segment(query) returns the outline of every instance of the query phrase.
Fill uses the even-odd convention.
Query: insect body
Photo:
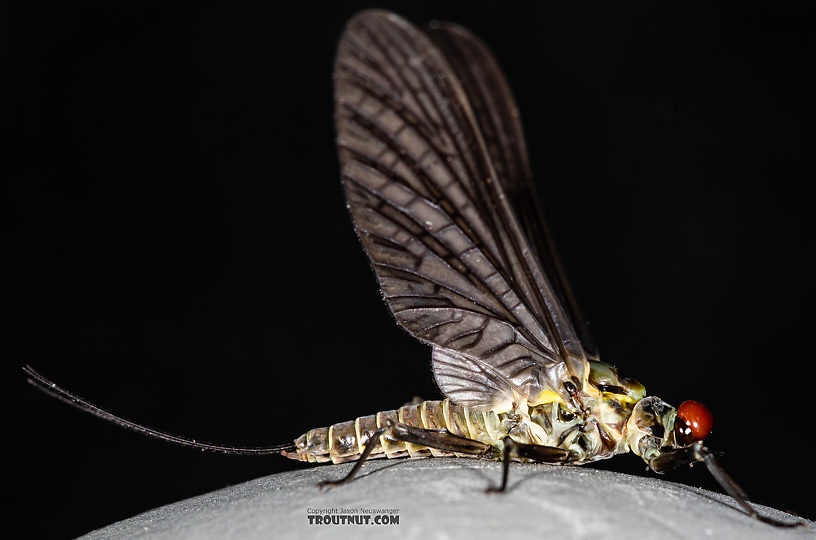
[[[556,454],[558,461],[582,463],[610,457],[615,454],[632,450],[639,454],[639,444],[644,432],[632,415],[634,406],[660,407],[668,415],[672,409],[658,400],[642,400],[644,388],[637,382],[617,376],[613,367],[599,362],[591,362],[590,383],[594,389],[591,407],[583,411],[577,410],[558,400],[532,405],[526,403],[504,412],[471,410],[448,399],[407,404],[397,410],[383,412],[324,428],[313,429],[296,440],[296,449],[282,453],[288,457],[310,462],[344,462],[359,459],[367,443],[378,429],[386,428],[388,422],[431,431],[443,430],[449,434],[470,441],[457,451],[446,451],[380,436],[374,442],[369,458],[382,457],[425,456],[490,457],[500,459],[505,450],[505,437],[511,437],[514,443],[563,449]],[[523,456],[509,456],[520,461],[527,461]]]
[[[505,460],[527,460],[580,464],[632,450],[656,470],[702,459],[701,444],[711,426],[691,432],[677,410],[655,397],[646,398],[643,386],[619,375],[615,367],[597,360],[597,352],[570,292],[538,208],[515,104],[505,79],[488,50],[466,30],[453,25],[433,24],[425,34],[394,14],[371,10],[351,19],[340,42],[335,68],[337,141],[346,196],[358,236],[370,260],[385,300],[399,324],[432,348],[432,369],[446,400],[421,403],[307,432],[285,456],[306,461],[344,461],[386,456],[463,454]],[[699,403],[686,410],[705,410]]]
[[[352,478],[367,457],[450,455],[500,459],[505,463],[500,491],[505,488],[510,460],[580,464],[632,451],[657,472],[702,460],[724,488],[756,517],[743,492],[720,468],[702,444],[713,423],[705,406],[689,400],[676,409],[656,397],[646,397],[643,385],[620,375],[615,367],[602,363],[566,280],[538,206],[517,109],[506,81],[494,58],[475,36],[455,25],[432,23],[425,34],[395,14],[370,10],[353,17],[341,38],[334,70],[338,149],[346,198],[359,239],[368,256],[386,302],[399,325],[432,348],[432,366],[436,382],[448,399],[418,403],[305,433],[284,456],[314,462],[358,460],[356,465],[339,484]]]
[[[432,348],[432,372],[446,399],[420,402],[324,428],[312,429],[292,443],[261,449],[222,447],[185,440],[133,424],[93,406],[27,369],[34,381],[65,400],[106,419],[159,438],[204,449],[236,453],[277,454],[307,462],[358,462],[341,484],[353,477],[367,458],[452,455],[503,460],[503,491],[510,460],[581,464],[627,452],[636,453],[656,472],[701,461],[749,514],[776,525],[785,525],[757,516],[741,489],[720,469],[713,455],[701,444],[713,425],[709,411],[693,400],[675,408],[656,397],[647,397],[643,386],[598,359],[599,355],[569,288],[539,210],[516,106],[506,81],[492,56],[477,38],[459,26],[435,23],[424,33],[394,14],[368,10],[351,19],[341,39],[334,71],[338,149],[346,198],[358,237],[369,258],[385,300],[399,325]]]

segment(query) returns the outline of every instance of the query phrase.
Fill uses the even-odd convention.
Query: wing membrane
[[[432,41],[440,48],[465,90],[494,168],[514,211],[562,305],[568,309],[571,322],[576,330],[586,355],[598,359],[598,350],[585,319],[573,294],[542,213],[532,177],[519,113],[511,90],[498,63],[484,44],[464,27],[450,23],[434,23],[429,26],[427,32]]]
[[[343,182],[356,230],[375,271],[383,294],[398,323],[419,339],[434,346],[434,371],[441,390],[455,400],[483,410],[509,405],[520,396],[532,402],[545,390],[566,394],[562,383],[570,376],[582,380],[586,375],[586,360],[565,313],[544,276],[513,213],[495,171],[466,96],[450,66],[427,37],[403,19],[381,11],[367,11],[351,19],[341,39],[335,69],[336,122]],[[463,378],[454,378],[457,365]]]

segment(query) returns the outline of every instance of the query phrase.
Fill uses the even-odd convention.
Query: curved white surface
[[[742,540],[776,538],[816,538],[816,522],[802,528],[780,529],[758,522],[744,514],[728,496],[655,478],[644,478],[587,468],[526,464],[512,466],[508,493],[488,494],[483,490],[500,479],[500,463],[460,459],[423,459],[366,463],[357,481],[328,490],[317,490],[316,481],[341,477],[352,465],[326,466],[269,476],[158,508],[88,534],[85,538],[277,538],[452,538],[607,539],[736,538]],[[396,509],[400,524],[378,525],[309,524],[310,511],[325,509],[352,510]],[[794,517],[777,510],[757,505],[759,512],[776,519],[794,521]]]

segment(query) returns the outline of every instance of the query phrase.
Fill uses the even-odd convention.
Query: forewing
[[[399,16],[379,11],[367,11],[351,19],[341,39],[335,67],[336,124],[343,182],[356,230],[375,271],[384,297],[398,322],[418,339],[434,345],[434,371],[441,390],[454,400],[480,410],[507,407],[520,396],[534,402],[545,389],[564,394],[563,381],[573,377],[579,383],[586,375],[586,362],[567,318],[518,225],[494,170],[466,96],[449,65],[426,36]],[[478,382],[467,370],[483,375]]]
[[[442,52],[461,83],[477,122],[492,164],[519,222],[561,303],[565,307],[585,353],[589,357],[598,358],[598,350],[567,279],[542,213],[532,177],[519,113],[512,92],[500,67],[488,48],[475,36],[463,27],[449,23],[431,23],[426,33]]]

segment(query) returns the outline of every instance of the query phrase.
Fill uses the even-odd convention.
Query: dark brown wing
[[[400,17],[383,11],[366,11],[351,19],[340,41],[334,74],[339,154],[347,200],[359,238],[372,263],[383,294],[398,323],[416,337],[433,346],[433,369],[440,388],[451,399],[479,410],[508,408],[521,397],[533,403],[547,390],[567,397],[563,382],[571,378],[580,387],[588,372],[585,356],[569,320],[521,229],[497,176],[466,95],[450,66],[425,34]]]
[[[528,156],[519,113],[512,92],[500,67],[488,48],[474,35],[459,25],[435,22],[429,25],[427,32],[432,41],[439,47],[466,92],[494,168],[514,211],[552,286],[568,313],[587,356],[598,360],[598,349],[570,287],[542,213],[530,170]]]

